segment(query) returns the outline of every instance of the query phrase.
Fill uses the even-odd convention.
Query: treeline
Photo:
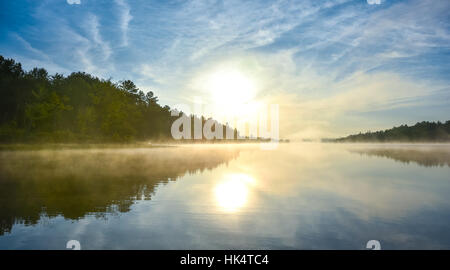
[[[440,122],[429,122],[427,121],[419,122],[412,126],[403,125],[382,131],[361,133],[337,139],[329,139],[324,141],[343,142],[450,142],[450,120],[444,123]]]
[[[43,68],[35,68],[29,71],[24,71],[20,63],[0,56],[0,142],[122,142],[151,139],[158,140],[171,140],[171,125],[179,116],[171,116],[171,110],[169,106],[162,106],[158,104],[158,98],[150,91],[146,93],[138,89],[132,81],[126,80],[115,83],[110,80],[104,80],[83,72],[75,72],[67,76],[59,74],[51,75]],[[191,116],[191,121],[201,118],[202,125],[205,121],[205,117]]]
[[[20,63],[16,63],[13,59],[6,59],[0,55],[0,141],[4,142],[23,141],[49,141],[53,142],[70,141],[127,141],[135,139],[158,138],[168,138],[170,134],[170,126],[173,119],[170,115],[170,107],[158,105],[158,100],[151,91],[146,94],[137,88],[135,84],[129,80],[114,83],[110,80],[104,80],[82,72],[73,73],[66,77],[60,74],[50,75],[44,68],[35,68],[27,72],[23,70]]]

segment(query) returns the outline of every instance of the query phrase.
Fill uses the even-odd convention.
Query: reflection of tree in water
[[[217,149],[197,149],[188,147],[184,148],[175,148],[120,150],[84,150],[0,152],[0,235],[11,230],[12,226],[17,223],[22,223],[28,225],[36,224],[43,217],[52,217],[60,215],[70,219],[79,219],[88,214],[101,215],[110,212],[128,212],[135,199],[150,199],[157,185],[178,179],[187,173],[192,174],[212,169],[237,157],[239,153],[237,150]]]
[[[405,163],[410,164],[408,163],[413,162],[425,167],[444,166],[446,165],[450,167],[450,148],[438,148],[433,147],[431,148],[406,149],[404,148],[387,148],[365,149],[351,150],[351,152],[373,156],[384,157],[396,160]]]

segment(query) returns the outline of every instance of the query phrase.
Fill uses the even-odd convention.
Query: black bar
[[[383,270],[387,267],[398,266],[404,267],[408,265],[414,266],[423,265],[429,267],[431,263],[440,263],[444,266],[447,265],[450,251],[389,251],[385,250],[375,251],[366,250],[360,251],[297,251],[263,250],[259,251],[251,250],[234,250],[226,251],[222,250],[168,251],[94,251],[82,250],[78,251],[68,250],[60,251],[0,251],[0,259],[3,265],[8,265],[7,261],[16,267],[31,267],[35,268],[39,265],[61,269],[73,268],[82,269],[97,267],[123,267],[127,269],[138,267],[145,267],[139,269],[161,269],[153,266],[169,267],[175,269],[191,268],[196,269],[224,269],[245,268],[266,269],[285,266],[294,267],[289,269],[309,269],[340,266],[344,267],[351,266],[363,269],[376,267]]]

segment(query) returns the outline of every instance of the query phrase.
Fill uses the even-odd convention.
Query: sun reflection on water
[[[250,177],[249,175],[243,174],[230,174],[225,176],[223,180],[215,187],[215,197],[218,205],[223,211],[233,213],[238,211],[247,204],[248,198],[249,189],[255,182],[254,178]]]

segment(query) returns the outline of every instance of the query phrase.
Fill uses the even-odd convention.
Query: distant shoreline
[[[326,138],[320,140],[323,142],[358,142],[391,143],[433,143],[431,142],[441,143],[445,142],[450,143],[450,119],[444,123],[440,122],[431,122],[425,121],[419,122],[412,126],[403,125],[380,131],[361,133],[339,138]]]
[[[441,145],[439,144],[446,145],[450,145],[450,141],[383,141],[337,141],[327,140],[323,140],[319,142],[321,143],[328,144],[370,144],[377,145],[375,144],[386,145],[394,144],[411,145],[422,145],[420,144],[429,145]]]

